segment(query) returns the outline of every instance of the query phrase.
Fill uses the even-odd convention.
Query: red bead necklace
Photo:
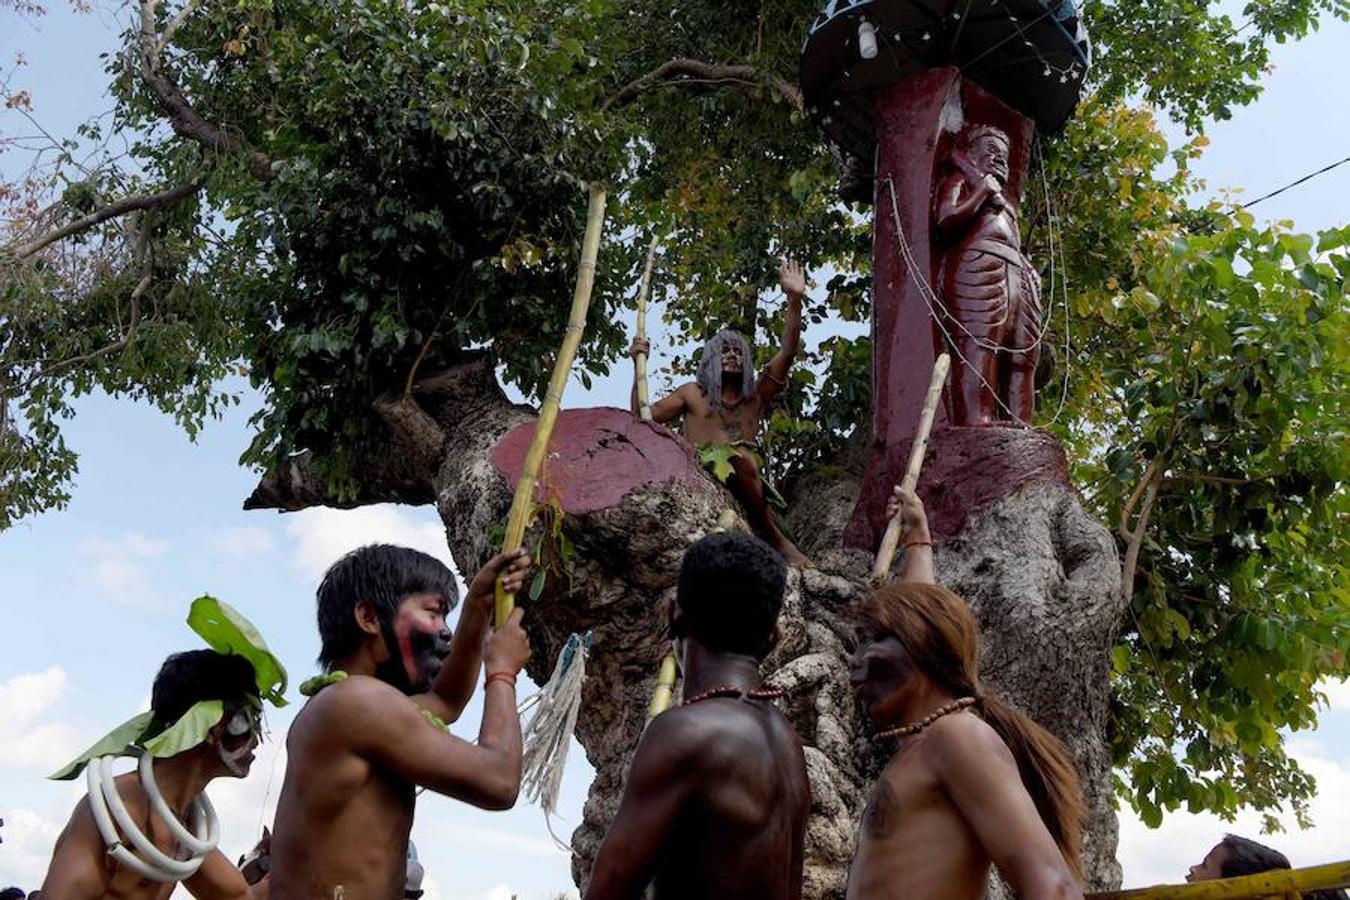
[[[721,697],[734,698],[743,698],[758,700],[770,700],[780,698],[786,695],[786,691],[782,689],[758,689],[746,690],[742,688],[731,686],[717,686],[683,700],[681,705],[685,706],[705,700]]]

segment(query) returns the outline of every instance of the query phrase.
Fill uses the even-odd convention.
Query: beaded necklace
[[[967,696],[957,699],[937,709],[918,722],[896,727],[879,732],[875,737],[882,738],[900,738],[918,734],[942,717],[969,707],[977,703],[976,698]]]
[[[786,691],[779,689],[756,689],[746,690],[742,688],[731,686],[717,686],[683,700],[681,706],[687,706],[704,700],[722,697],[733,698],[743,697],[747,699],[762,700],[770,700],[785,697]]]

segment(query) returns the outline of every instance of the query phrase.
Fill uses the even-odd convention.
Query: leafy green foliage
[[[608,179],[615,202],[580,363],[582,377],[605,370],[622,342],[613,314],[636,279],[648,237],[663,235],[664,318],[670,338],[698,340],[729,324],[756,337],[762,364],[782,323],[758,305],[782,253],[830,274],[825,289],[808,292],[805,323],[860,328],[870,318],[870,212],[839,203],[834,161],[777,83],[794,82],[801,42],[818,0],[738,5],[691,0],[668,4],[483,2],[467,0],[406,5],[373,0],[250,0],[195,10],[169,42],[165,65],[199,113],[241,140],[240,149],[212,150],[162,129],[162,108],[120,55],[110,62],[119,126],[138,130],[139,179],[108,171],[59,183],[66,217],[130,192],[202,177],[201,198],[159,211],[145,230],[109,223],[84,234],[78,253],[8,263],[1,296],[0,391],[22,416],[0,421],[0,525],[62,501],[75,465],[58,428],[73,398],[96,388],[155,401],[192,431],[224,401],[219,378],[241,365],[268,400],[245,460],[262,467],[309,449],[339,496],[352,497],[363,473],[354,462],[386,439],[369,405],[475,349],[487,349],[508,381],[537,392],[562,333],[587,178]],[[1058,367],[1041,394],[1041,421],[1065,441],[1088,504],[1117,530],[1133,570],[1131,617],[1115,651],[1114,741],[1122,794],[1151,823],[1180,804],[1230,814],[1238,805],[1300,807],[1312,784],[1283,753],[1279,730],[1313,723],[1318,678],[1350,674],[1343,652],[1350,615],[1345,588],[1346,231],[1310,237],[1197,203],[1190,166],[1205,139],[1170,149],[1147,113],[1122,102],[1141,97],[1196,130],[1257,97],[1271,42],[1301,37],[1325,15],[1347,16],[1344,0],[1250,3],[1237,24],[1205,2],[1089,0],[1086,11],[1098,52],[1087,99],[1062,138],[1042,142],[1022,216],[1028,255],[1042,263]],[[769,472],[780,482],[836,464],[870,406],[870,340],[835,335],[796,366],[763,435]],[[652,85],[625,105],[606,105],[620,89],[675,57],[755,67],[758,76]],[[149,271],[134,330],[129,299]],[[267,179],[254,177],[253,150],[271,160]]]
[[[208,595],[203,595],[191,603],[187,623],[217,653],[239,655],[248,661],[254,670],[259,697],[268,700],[278,707],[285,706],[287,702],[284,697],[288,679],[285,667],[270,650],[256,627],[231,606]]]
[[[163,758],[174,756],[199,745],[205,741],[211,729],[220,722],[224,714],[223,702],[217,699],[209,699],[196,702],[168,728],[145,741],[143,748],[154,757]]]

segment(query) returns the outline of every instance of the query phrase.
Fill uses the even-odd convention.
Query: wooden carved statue
[[[942,242],[939,288],[942,324],[954,351],[949,396],[950,424],[961,426],[991,425],[1003,420],[1030,424],[1034,407],[1034,380],[1043,325],[1038,273],[1022,252],[1015,204],[1003,195],[1009,172],[1009,139],[1003,131],[988,125],[973,124],[962,129],[948,157],[953,170],[942,179],[936,197],[937,232]]]

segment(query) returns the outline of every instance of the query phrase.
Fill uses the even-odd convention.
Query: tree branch
[[[154,22],[158,0],[140,0],[139,52],[141,76],[156,98],[161,109],[176,133],[215,151],[225,150],[246,155],[252,172],[259,180],[266,181],[271,178],[271,159],[264,153],[246,148],[240,139],[204,119],[195,111],[177,86],[160,69],[161,57],[159,52],[163,42],[155,31]],[[176,29],[177,25],[171,21],[170,27]]]
[[[107,205],[18,248],[14,251],[17,258],[23,259],[33,255],[55,242],[114,218],[133,212],[159,209],[173,204],[193,194],[200,189],[204,176],[153,194],[132,196]]]
[[[769,86],[798,111],[804,111],[804,101],[797,86],[777,75],[764,72],[750,65],[719,65],[688,58],[677,57],[668,61],[624,86],[604,103],[602,108],[627,105],[647,90],[666,85],[731,83],[747,86]]]

